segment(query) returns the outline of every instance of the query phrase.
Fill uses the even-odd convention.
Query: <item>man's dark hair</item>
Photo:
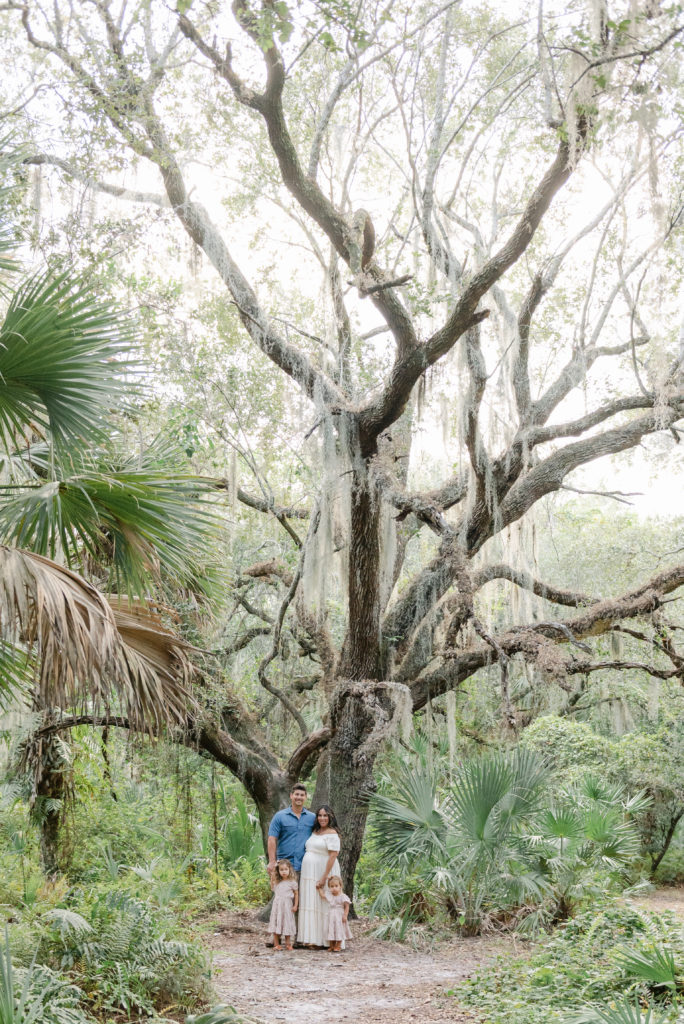
[[[305,785],[301,783],[297,783],[292,786],[290,791],[290,795],[296,791],[300,790],[307,794],[307,790]]]

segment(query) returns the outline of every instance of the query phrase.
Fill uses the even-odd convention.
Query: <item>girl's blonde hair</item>
[[[329,888],[331,884],[334,880],[340,884],[340,888],[343,889],[343,885],[341,877],[336,875],[329,876],[327,884]]]
[[[280,866],[283,864],[287,865],[288,869],[288,873],[287,877],[290,879],[296,878],[294,868],[291,862],[287,859],[283,858],[277,862],[276,867],[276,871],[278,878],[282,877],[280,874]]]

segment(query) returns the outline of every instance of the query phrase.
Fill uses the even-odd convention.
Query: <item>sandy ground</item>
[[[670,911],[684,922],[684,888],[663,887],[634,900],[639,907],[655,912]]]
[[[263,1024],[334,1024],[345,1021],[357,1024],[427,1024],[447,1022],[475,1024],[480,1018],[457,1006],[454,999],[445,993],[456,983],[481,968],[505,948],[512,948],[512,939],[468,939],[436,944],[431,951],[417,951],[406,945],[384,942],[371,937],[368,926],[356,921],[352,926],[356,938],[340,956],[320,951],[275,952],[265,947],[264,925],[250,912],[223,914],[209,943],[213,951],[214,985],[221,1000]]]
[[[368,923],[353,922],[354,939],[348,950],[338,956],[325,952],[302,950],[275,952],[265,946],[264,924],[257,920],[254,912],[226,912],[217,919],[215,929],[206,942],[213,954],[215,988],[220,999],[261,1024],[337,1024],[344,1021],[359,1024],[479,1024],[480,1018],[462,1007],[447,993],[456,983],[481,969],[502,952],[524,955],[526,949],[510,935],[495,938],[457,939],[436,943],[431,950],[413,950],[409,945],[384,942],[373,938]],[[652,911],[671,910],[684,921],[684,888],[661,888],[636,900],[637,905]]]

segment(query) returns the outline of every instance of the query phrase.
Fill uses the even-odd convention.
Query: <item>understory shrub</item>
[[[608,1024],[645,1024],[651,1006],[651,1023],[678,1021],[677,995],[684,971],[684,940],[681,923],[670,913],[656,914],[640,910],[628,903],[615,902],[582,912],[560,927],[545,941],[542,949],[523,959],[499,958],[493,966],[462,983],[453,993],[461,1005],[475,1009],[487,1024],[574,1024],[604,1021]],[[626,1016],[638,1001],[643,1010],[642,1017]]]
[[[395,930],[402,938],[408,922],[427,920],[439,907],[448,913],[464,934],[476,934],[492,926],[516,927],[534,931],[570,916],[584,899],[600,899],[606,892],[625,888],[626,868],[638,854],[639,839],[630,817],[647,802],[639,795],[629,799],[622,787],[587,774],[568,787],[551,786],[552,778],[544,761],[535,753],[518,748],[508,753],[478,758],[461,765],[448,785],[443,784],[438,771],[426,763],[402,766],[394,776],[391,788],[373,799],[373,839],[384,858],[385,869],[372,910],[375,915],[402,920]]]
[[[22,978],[26,972],[31,978],[31,992],[48,992],[51,1016],[42,1014],[46,1024],[77,1024],[87,1013],[153,1017],[163,1007],[188,1011],[210,999],[209,972],[204,953],[194,944],[167,937],[167,931],[173,928],[173,918],[149,900],[142,900],[125,891],[115,890],[97,895],[91,904],[78,907],[83,913],[64,907],[54,907],[8,925],[8,940],[16,973]],[[61,1016],[55,1014],[59,1005]]]

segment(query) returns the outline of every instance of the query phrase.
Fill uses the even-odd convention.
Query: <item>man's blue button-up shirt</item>
[[[268,835],[277,838],[277,858],[290,860],[295,870],[299,872],[305,851],[305,845],[313,830],[316,820],[314,813],[304,808],[299,817],[289,807],[276,813],[270,823]]]

